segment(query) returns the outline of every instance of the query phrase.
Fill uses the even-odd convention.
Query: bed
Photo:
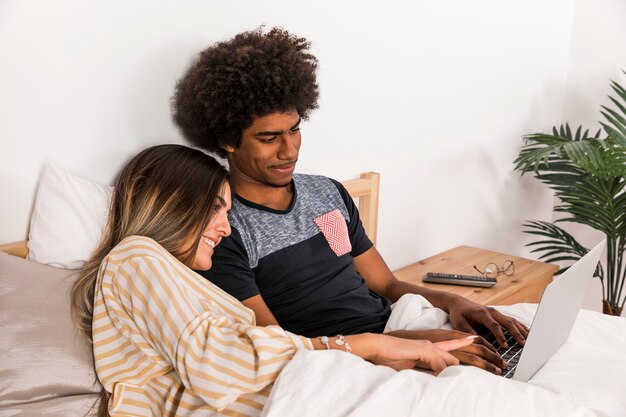
[[[421,371],[396,372],[388,368],[374,365],[347,353],[335,351],[300,351],[283,371],[276,382],[264,412],[264,416],[363,416],[378,415],[401,416],[626,416],[626,319],[608,316],[588,311],[581,311],[570,339],[527,384],[509,380],[470,367],[458,366],[447,368],[438,378]],[[103,225],[110,188],[71,175],[55,167],[48,167],[44,172],[38,189],[30,227],[29,240],[0,246],[0,416],[53,416],[92,415],[91,405],[100,389],[93,370],[90,348],[75,333],[70,319],[68,292],[78,268],[95,244]],[[369,172],[358,179],[344,182],[353,196],[358,197],[362,219],[369,236],[375,240],[379,176]],[[532,319],[536,306],[531,303],[497,307],[528,324]]]
[[[351,416],[499,416],[516,417],[549,416],[626,416],[626,320],[582,310],[569,340],[527,384],[499,377],[472,367],[459,366],[449,367],[437,377],[418,371],[397,372],[384,367],[376,366],[341,352],[299,352],[283,371],[276,382],[263,416],[323,416],[328,417]],[[518,304],[497,308],[527,323],[531,321],[536,308],[536,304]]]

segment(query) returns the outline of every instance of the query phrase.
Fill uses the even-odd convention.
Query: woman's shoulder
[[[191,271],[153,239],[143,236],[129,236],[124,239],[109,252],[102,262],[100,269],[100,276],[102,284],[114,286],[133,287],[134,279],[128,279],[138,275],[150,278],[145,283],[154,283],[155,277],[169,282],[171,280],[178,281],[180,277],[188,275]]]
[[[122,263],[132,259],[141,258],[168,258],[176,259],[164,249],[161,245],[151,238],[143,236],[137,236],[133,235],[125,238],[112,249],[106,257],[108,262],[115,263]]]

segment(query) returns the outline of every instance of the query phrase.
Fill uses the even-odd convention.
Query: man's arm
[[[248,308],[252,309],[254,311],[256,318],[256,326],[280,325],[264,301],[261,295],[259,294],[242,301],[242,304]]]
[[[393,274],[374,246],[360,255],[354,258],[355,268],[366,282],[370,289],[394,302],[398,300],[403,294],[412,293],[421,295],[436,307],[448,312],[451,324],[458,330],[472,334],[476,334],[475,328],[482,325],[491,331],[502,346],[507,346],[501,327],[508,329],[511,334],[520,344],[524,343],[528,333],[528,328],[516,320],[502,314],[495,309],[478,304],[458,295],[434,290],[398,280]]]
[[[231,236],[225,237],[215,249],[212,259],[214,263],[209,271],[196,271],[206,278],[239,300],[248,308],[254,311],[257,326],[279,325],[277,321],[264,301],[256,284],[254,271],[251,269],[249,259],[241,236],[237,228],[233,227]]]

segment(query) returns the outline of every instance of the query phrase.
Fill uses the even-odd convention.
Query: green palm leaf
[[[530,221],[523,224],[526,233],[541,236],[542,240],[535,241],[526,245],[535,248],[530,252],[545,252],[538,258],[548,263],[567,261],[576,261],[583,257],[589,250],[583,246],[570,234],[563,229],[552,223],[541,221]],[[594,275],[603,279],[603,271],[600,264]],[[569,265],[560,269],[555,275],[561,274],[567,270]]]

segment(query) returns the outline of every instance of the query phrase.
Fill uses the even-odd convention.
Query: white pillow
[[[40,263],[67,269],[81,268],[98,244],[106,222],[113,187],[99,184],[70,174],[53,165],[47,165],[39,184],[33,213],[31,218],[28,247],[29,251],[28,259]]]

